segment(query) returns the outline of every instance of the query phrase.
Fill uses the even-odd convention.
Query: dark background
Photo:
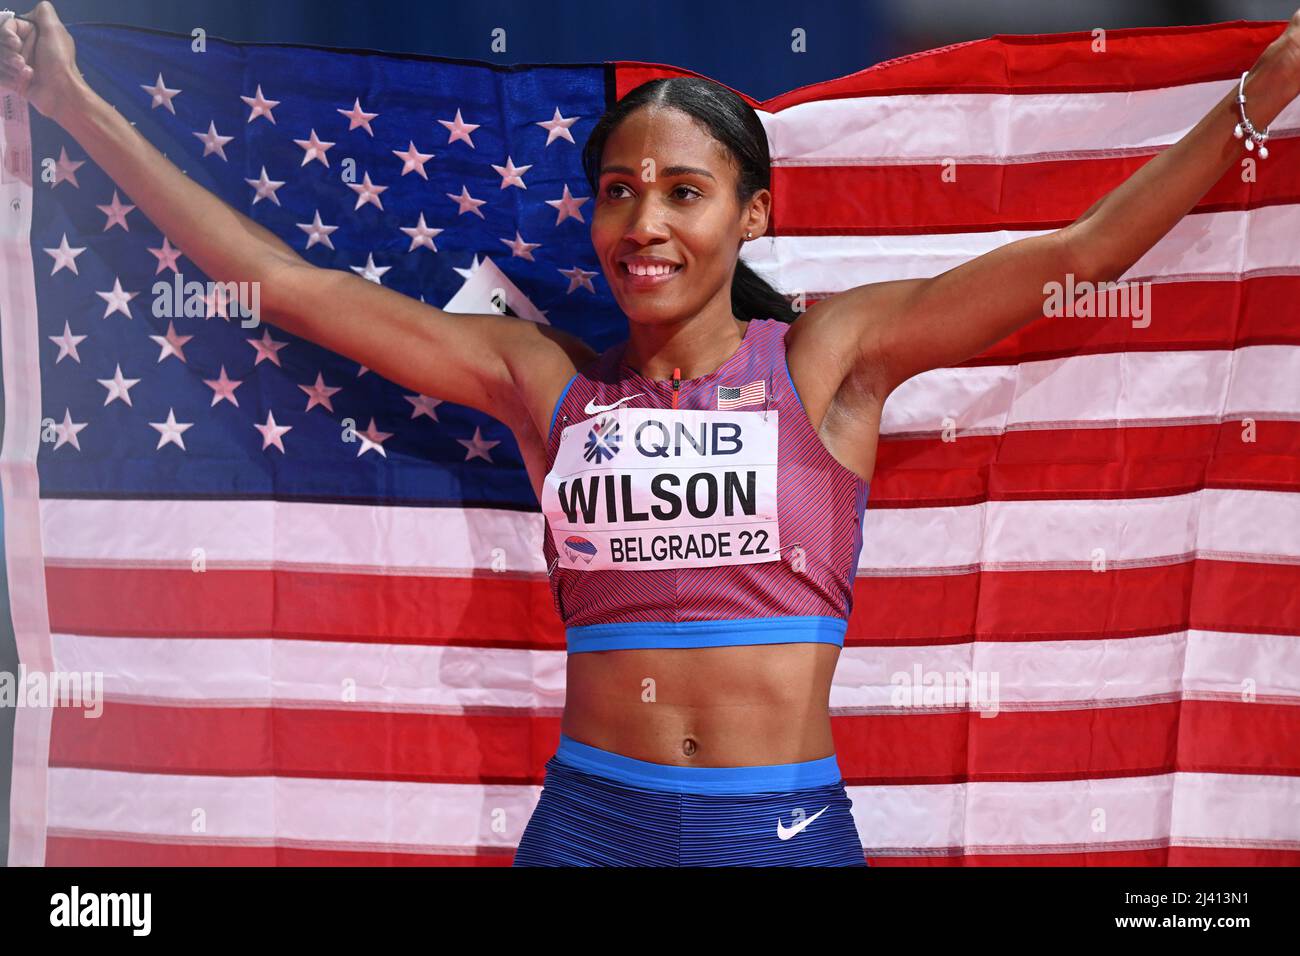
[[[852,73],[893,57],[1001,33],[1052,33],[1107,28],[1204,23],[1232,20],[1289,20],[1300,0],[882,0],[813,0],[800,4],[777,0],[498,0],[247,0],[54,0],[64,22],[114,22],[184,33],[201,26],[208,34],[239,41],[289,42],[457,57],[503,63],[592,62],[623,59],[665,63],[699,72],[761,100],[800,86]],[[490,36],[496,27],[506,30],[506,53],[493,53]],[[807,53],[791,52],[791,30],[805,30]],[[22,12],[32,4],[24,0],[14,8]]]

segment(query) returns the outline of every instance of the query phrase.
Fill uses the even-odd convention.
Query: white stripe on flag
[[[349,848],[420,852],[471,852],[474,848],[516,845],[541,789],[534,786],[490,786],[305,778],[198,776],[55,768],[51,770],[50,829],[55,836],[148,837],[168,843]],[[1300,779],[1273,775],[1176,773],[1139,777],[1036,782],[848,787],[858,833],[871,855],[944,851],[965,846],[971,852],[1047,852],[1165,845],[1300,848],[1300,817],[1292,811],[1300,797]],[[207,831],[194,833],[194,808],[203,808]],[[1106,831],[1094,831],[1098,808],[1105,809]]]
[[[762,236],[744,244],[741,258],[787,291],[800,290],[811,296],[822,296],[871,282],[932,277],[1008,243],[1029,236],[1048,234],[1054,230],[998,230],[976,232],[890,235]],[[1294,237],[1300,234],[1300,205],[1286,204],[1245,210],[1190,214],[1181,220],[1120,278],[1126,281],[1170,281],[1190,277],[1202,279],[1234,279],[1250,274],[1299,274]]]
[[[178,640],[173,638],[109,637],[54,634],[57,669],[70,673],[103,673],[105,698],[137,703],[339,708],[343,681],[351,681],[348,707],[360,710],[454,715],[486,707],[557,716],[564,703],[566,654],[560,651],[255,639]],[[831,710],[838,716],[899,712],[890,702],[894,675],[967,673],[973,670],[998,674],[1000,705],[1009,711],[1130,705],[1160,699],[1240,699],[1243,679],[1255,680],[1255,700],[1300,703],[1300,643],[1293,636],[1192,630],[1138,637],[1071,641],[971,642],[950,645],[845,647],[831,686]]]
[[[1300,815],[1293,810],[1300,801],[1300,777],[1235,774],[1178,773],[1149,776],[1084,780],[875,787],[848,786],[855,822],[870,855],[912,855],[963,847],[972,853],[1065,852],[1084,850],[1158,848],[1166,846],[1266,847],[1272,849],[1300,849]],[[1105,830],[1093,829],[1100,820]]]
[[[494,547],[506,548],[506,568],[514,573],[543,574],[540,550],[518,542],[536,541],[544,527],[540,514],[471,509],[405,509],[335,504],[228,501],[158,501],[45,499],[41,505],[52,565],[191,567],[193,548],[204,547],[208,569],[277,567],[307,570],[467,575],[493,569]],[[1236,489],[1204,489],[1182,495],[1125,499],[995,500],[974,505],[866,510],[863,533],[872,546],[861,551],[859,573],[885,575],[982,567],[988,570],[1087,568],[1093,560],[1093,548],[1103,548],[1110,568],[1160,559],[1221,558],[1226,560],[1293,561],[1300,559],[1300,494]],[[473,545],[463,550],[474,566],[450,568],[438,562],[456,548],[428,549],[427,541],[448,542],[462,536]],[[283,534],[260,521],[272,506]],[[506,530],[517,533],[513,548]]]
[[[962,163],[983,162],[1036,161],[1053,157],[1108,156],[1128,151],[1150,151],[1181,139],[1234,86],[1233,79],[1142,90],[1093,93],[955,93],[844,97],[794,105],[776,113],[758,111],[769,137],[773,166],[877,165],[887,163],[932,163],[948,158]],[[1300,129],[1300,100],[1290,102],[1272,124],[1271,135]]]

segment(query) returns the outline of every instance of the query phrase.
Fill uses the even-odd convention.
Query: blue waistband
[[[732,767],[686,767],[648,762],[597,748],[562,734],[555,759],[573,768],[631,786],[660,791],[700,794],[738,794],[788,791],[837,784],[842,778],[836,755],[797,763]]]
[[[827,643],[843,647],[848,620],[839,617],[808,615],[744,619],[670,622],[624,622],[573,626],[565,629],[568,654],[610,650],[659,648],[687,648],[795,643]]]

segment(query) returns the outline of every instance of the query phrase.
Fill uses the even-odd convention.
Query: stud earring
[[[748,240],[753,238],[752,230],[751,232],[747,232],[747,236]]]

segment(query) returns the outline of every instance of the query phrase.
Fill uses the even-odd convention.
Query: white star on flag
[[[68,321],[65,318],[65,326],[61,336],[48,336],[49,340],[59,346],[59,353],[55,360],[56,365],[65,357],[69,356],[80,365],[80,360],[77,350],[77,345],[88,337],[87,335],[72,335]]]
[[[438,251],[433,239],[444,230],[437,228],[427,227],[423,213],[421,211],[416,227],[399,227],[402,232],[412,239],[407,252],[413,251],[420,246],[426,246],[435,253]]]
[[[320,405],[330,412],[334,411],[330,397],[341,391],[341,387],[328,387],[324,382],[322,374],[318,372],[314,385],[309,386],[299,384],[298,387],[310,396],[305,411],[310,411],[313,407]]]
[[[274,181],[269,179],[264,165],[262,165],[260,179],[245,179],[246,182],[256,190],[256,195],[253,201],[253,205],[265,198],[269,198],[278,206],[280,202],[276,194],[276,190],[284,185],[284,181]]]
[[[136,292],[127,292],[122,289],[119,278],[115,277],[113,289],[107,292],[97,292],[95,293],[106,301],[107,306],[102,318],[106,318],[116,311],[120,311],[129,319],[133,319],[129,306],[130,300],[140,293]]]
[[[312,223],[297,223],[297,227],[304,231],[309,236],[306,248],[310,249],[314,245],[319,242],[325,245],[332,250],[334,247],[329,237],[331,233],[340,228],[335,225],[326,225],[321,222],[319,210],[316,210]]]
[[[75,171],[85,164],[85,161],[73,161],[67,156],[66,148],[60,146],[60,155],[55,164],[55,177],[52,188],[65,181],[69,182],[75,187],[79,189],[79,185]]]
[[[481,264],[478,255],[475,254],[469,267],[465,268],[453,267],[453,270],[463,278],[467,279],[471,277]]]
[[[558,210],[557,218],[555,224],[557,226],[567,218],[574,218],[581,222],[585,223],[579,207],[590,199],[590,197],[573,197],[566,182],[561,199],[557,200],[545,200],[546,204]]]
[[[53,257],[54,265],[50,274],[52,276],[66,267],[74,274],[79,274],[75,261],[76,257],[84,252],[86,247],[70,247],[65,232],[58,247],[54,248],[45,248],[45,251]]]
[[[98,383],[106,387],[107,393],[104,403],[105,407],[115,400],[121,400],[128,406],[132,406],[129,389],[138,383],[140,379],[124,379],[120,364],[116,364],[114,377],[110,379],[97,379]]]
[[[165,268],[169,268],[174,272],[179,272],[176,263],[177,258],[183,254],[181,250],[171,247],[168,238],[164,235],[164,242],[161,248],[149,248],[148,251],[158,259],[155,274],[162,272]]]
[[[359,128],[364,128],[373,138],[374,134],[369,122],[378,117],[379,113],[368,113],[363,110],[357,97],[354,102],[354,107],[350,110],[337,109],[338,112],[349,119],[349,131]]]
[[[394,156],[403,160],[402,176],[414,171],[427,181],[428,177],[423,165],[434,156],[432,154],[423,154],[418,151],[412,141],[408,141],[409,145],[407,151],[392,151]]]
[[[392,433],[385,433],[377,430],[375,420],[372,416],[368,428],[364,431],[357,430],[353,433],[361,440],[362,445],[357,454],[358,458],[369,450],[375,450],[382,456],[386,458],[386,451],[382,446],[382,442],[392,437]]]
[[[499,188],[504,189],[512,185],[523,189],[527,188],[522,179],[522,175],[531,168],[531,164],[519,167],[514,166],[512,159],[509,155],[505,167],[492,164],[493,169],[502,176],[502,182]]]
[[[529,261],[535,261],[530,251],[540,247],[541,243],[529,243],[524,240],[517,229],[514,240],[503,238],[499,240],[510,247],[512,251],[512,257],[518,257],[523,258]]]
[[[325,166],[329,168],[329,162],[325,152],[336,144],[332,142],[323,142],[318,139],[316,131],[312,128],[308,139],[293,141],[305,151],[301,166],[305,166],[309,161],[318,160]]]
[[[276,447],[281,453],[285,452],[281,439],[284,434],[294,426],[278,425],[275,421],[272,412],[268,410],[267,420],[265,424],[253,423],[254,427],[262,434],[263,440],[262,451],[272,446]]]
[[[75,449],[80,450],[79,442],[77,438],[78,433],[86,427],[88,423],[76,423],[72,421],[69,409],[65,408],[65,415],[62,423],[54,425],[57,438],[54,448],[55,451],[64,444],[71,444]]]
[[[169,408],[166,422],[149,422],[148,424],[159,432],[160,437],[155,450],[160,450],[165,444],[174,443],[183,450],[187,450],[182,437],[183,433],[192,427],[193,423],[178,423],[175,418],[173,409]]]
[[[171,100],[182,91],[178,89],[168,89],[165,85],[160,72],[153,87],[141,84],[141,88],[152,95],[151,110],[164,105],[174,116],[176,112]]]
[[[477,251],[473,259],[469,265],[469,269],[462,269],[452,264],[451,271],[457,274],[462,278],[468,278],[478,271],[478,267],[483,264],[478,259]],[[483,261],[491,261],[489,258]]]
[[[467,454],[465,460],[468,461],[475,457],[480,457],[492,464],[492,459],[488,453],[491,448],[500,443],[499,439],[488,441],[483,439],[480,427],[476,426],[473,439],[469,440],[461,439],[455,439],[467,448]]]
[[[129,232],[129,226],[126,220],[126,215],[135,209],[135,205],[122,204],[119,199],[117,190],[115,188],[110,205],[98,205],[97,208],[106,215],[107,219],[102,231],[106,231],[115,225],[120,225],[124,231]]]
[[[428,417],[435,422],[439,421],[436,412],[436,408],[443,400],[432,398],[422,394],[417,395],[406,395],[402,396],[413,406],[411,418],[413,420],[423,415]]]
[[[206,133],[196,132],[192,134],[204,143],[203,157],[215,153],[224,161],[228,161],[224,151],[224,145],[233,140],[233,136],[222,136],[216,131],[214,121],[210,121],[209,129]]]
[[[219,378],[215,379],[204,380],[204,384],[208,385],[214,392],[210,407],[217,405],[220,401],[225,400],[238,408],[238,402],[235,393],[235,389],[242,384],[242,380],[230,380],[228,376],[223,363],[220,368]]]
[[[204,295],[205,310],[203,317],[205,321],[217,315],[229,322],[228,306],[229,298],[226,290],[223,286],[214,283],[212,289]]]
[[[377,267],[373,260],[373,253],[369,253],[366,265],[362,267],[351,266],[351,270],[357,273],[369,281],[382,285],[381,276],[392,268],[391,266]]]
[[[470,211],[485,220],[485,217],[478,208],[480,206],[486,203],[486,201],[472,198],[469,193],[466,186],[462,184],[462,193],[458,196],[454,194],[446,193],[447,197],[458,203],[458,216]]]
[[[544,145],[549,146],[554,139],[562,137],[571,143],[575,142],[569,128],[581,117],[563,118],[557,106],[553,118],[547,121],[539,121],[535,123],[548,131],[548,137]]]
[[[287,346],[288,342],[273,340],[268,329],[264,329],[263,336],[260,340],[256,339],[246,339],[247,343],[257,351],[255,366],[259,364],[264,360],[270,360],[275,366],[280,366],[278,351]]]
[[[241,96],[241,100],[252,109],[246,123],[250,123],[259,116],[264,116],[274,124],[276,122],[272,112],[273,108],[279,105],[281,101],[275,100],[269,100],[264,97],[259,83],[256,89],[255,97]]]
[[[367,171],[363,176],[363,184],[351,183],[347,184],[358,196],[354,210],[359,210],[365,203],[371,203],[382,211],[383,207],[378,195],[390,187],[376,185],[371,182]]]
[[[164,336],[154,335],[148,336],[156,343],[160,345],[161,349],[158,360],[159,364],[166,358],[170,356],[178,357],[182,362],[187,362],[182,347],[194,336],[181,336],[176,332],[173,321],[169,320],[168,329]]]
[[[594,288],[590,280],[597,272],[584,270],[579,267],[575,266],[569,270],[557,269],[571,281],[565,293],[570,294],[581,286],[594,294]]]
[[[479,128],[479,124],[467,124],[463,122],[460,109],[457,109],[454,121],[441,120],[437,121],[450,131],[448,145],[459,139],[468,144],[471,148],[475,148],[470,135],[475,130]]]

